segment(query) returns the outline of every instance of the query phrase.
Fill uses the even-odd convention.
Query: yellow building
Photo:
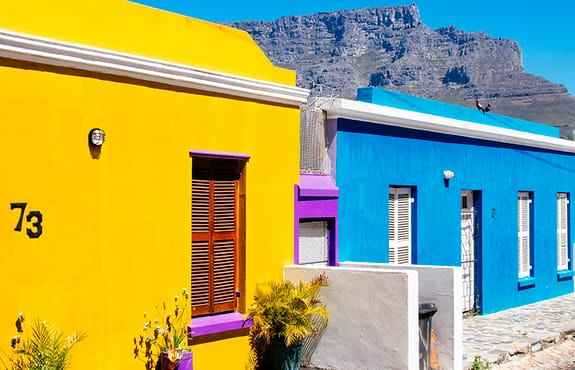
[[[283,266],[293,262],[293,191],[299,175],[299,105],[305,101],[308,91],[295,87],[295,73],[274,67],[246,33],[121,0],[78,1],[0,0],[0,138],[0,219],[2,303],[0,313],[0,343],[8,343],[14,332],[13,323],[18,312],[55,322],[63,331],[86,330],[89,337],[74,349],[73,369],[138,369],[144,366],[133,358],[133,339],[143,324],[142,313],[186,286],[194,293],[194,322],[203,323],[191,341],[195,369],[242,369],[249,349],[245,330],[230,330],[252,299],[256,284],[282,277]],[[95,128],[105,132],[103,145],[96,137],[88,138]],[[192,240],[194,245],[194,277],[191,272]],[[225,269],[219,272],[216,258],[222,258]],[[209,256],[218,248],[223,256]]]

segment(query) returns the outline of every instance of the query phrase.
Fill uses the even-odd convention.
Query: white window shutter
[[[567,193],[557,193],[557,234],[558,270],[564,270],[568,269],[568,229],[567,225],[568,215],[568,200]]]
[[[530,259],[530,194],[527,192],[519,192],[518,195],[518,277],[521,278],[529,277],[531,268]]]
[[[411,263],[411,205],[412,201],[411,194],[411,189],[407,187],[402,188],[390,187],[389,198],[389,262],[393,264],[407,264]]]

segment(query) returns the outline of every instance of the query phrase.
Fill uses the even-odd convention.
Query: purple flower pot
[[[169,361],[167,352],[162,352],[160,359],[160,370],[193,370],[193,352],[188,352],[184,353],[182,358],[175,366]]]

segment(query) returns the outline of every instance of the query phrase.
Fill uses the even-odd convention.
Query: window
[[[305,264],[310,265],[327,266],[328,264],[329,234],[327,221],[300,221],[299,226],[299,264],[303,265]]]
[[[531,262],[531,237],[530,233],[531,213],[531,205],[532,201],[530,192],[519,192],[518,195],[518,278],[526,278],[531,276],[532,269]]]
[[[558,256],[557,267],[559,271],[569,269],[568,236],[568,207],[569,201],[567,193],[557,193],[557,248]]]
[[[193,316],[227,312],[236,310],[238,297],[242,289],[243,282],[239,281],[242,250],[242,238],[240,238],[239,221],[243,211],[243,205],[240,201],[243,162],[234,160],[194,157],[192,165],[192,250],[191,283]]]
[[[407,264],[411,263],[411,249],[412,245],[411,240],[411,205],[412,201],[411,194],[411,189],[408,187],[389,187],[389,263],[394,264]]]

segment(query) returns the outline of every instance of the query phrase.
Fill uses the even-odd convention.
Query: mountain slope
[[[563,137],[570,137],[575,126],[575,97],[568,94],[565,87],[524,71],[522,52],[517,42],[509,39],[491,37],[482,32],[468,33],[451,26],[433,30],[421,22],[418,7],[412,5],[337,11],[301,16],[283,17],[275,21],[248,21],[225,23],[230,26],[247,31],[275,65],[297,70],[297,86],[312,89],[313,95],[334,96],[355,99],[357,87],[374,86],[459,105],[474,107],[476,98],[493,106],[493,112],[561,127]]]

